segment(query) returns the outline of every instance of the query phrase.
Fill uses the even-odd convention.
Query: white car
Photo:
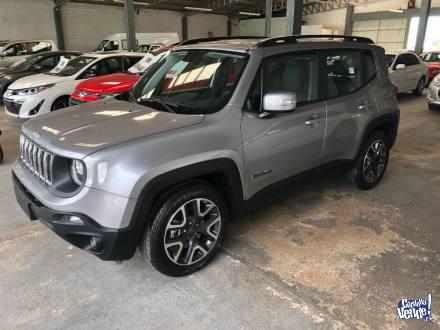
[[[434,77],[429,86],[427,98],[428,100],[428,106],[429,110],[439,110],[440,108],[440,74],[438,74],[438,75]]]
[[[411,91],[416,95],[422,95],[424,89],[428,83],[429,77],[428,67],[416,54],[406,51],[395,54],[386,54],[386,58],[390,77],[391,80],[397,88],[398,93]]]
[[[30,55],[35,54],[46,51],[54,51],[58,50],[56,43],[52,40],[16,40],[12,41],[0,41],[0,67],[3,68],[9,67],[15,63],[24,59]]]
[[[83,81],[92,77],[100,76],[120,72],[125,72],[142,58],[145,54],[139,53],[128,52],[120,53],[85,54],[70,61],[60,61],[58,66],[48,73],[39,74],[26,77],[18,80],[11,84],[4,95],[3,101],[6,109],[6,113],[12,116],[22,118],[29,118],[63,108],[68,106],[70,94],[74,91],[76,86]]]

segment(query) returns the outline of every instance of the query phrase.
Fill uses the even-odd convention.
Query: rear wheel
[[[390,144],[385,134],[381,131],[377,131],[368,137],[367,141],[364,144],[356,160],[355,166],[352,170],[351,176],[355,184],[361,189],[366,190],[374,188],[381,180],[386,170],[388,164]]]
[[[416,95],[421,96],[425,87],[425,77],[421,77],[416,87],[413,91],[413,94]]]
[[[168,195],[161,203],[154,215],[151,225],[147,227],[141,245],[142,252],[156,269],[169,276],[181,276],[191,274],[204,266],[211,260],[221,243],[228,216],[227,208],[223,199],[216,189],[207,184],[197,183],[180,188]]]
[[[53,104],[52,103],[51,111],[54,111],[65,108],[69,106],[69,97],[65,96],[63,97],[61,97],[55,100]]]

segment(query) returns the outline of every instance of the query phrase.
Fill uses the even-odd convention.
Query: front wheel
[[[374,188],[381,180],[388,165],[390,144],[384,132],[378,131],[369,136],[367,140],[364,144],[356,160],[355,166],[352,170],[352,178],[355,184],[361,189],[366,190]]]
[[[62,97],[60,98],[59,98],[52,104],[51,111],[54,111],[65,108],[69,106],[69,98],[67,97]]]
[[[421,96],[425,87],[425,78],[423,77],[421,77],[415,89],[413,90],[413,94],[416,95]]]
[[[228,211],[222,196],[210,184],[198,183],[182,187],[167,196],[161,203],[154,215],[151,225],[147,226],[141,245],[142,252],[156,269],[169,276],[181,276],[191,274],[204,266],[212,259],[222,240],[226,223],[228,218]]]

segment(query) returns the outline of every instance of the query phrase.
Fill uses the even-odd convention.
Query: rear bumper
[[[130,259],[135,253],[139,239],[139,222],[137,225],[122,229],[117,229],[107,228],[100,225],[94,220],[84,214],[63,212],[54,210],[49,208],[44,205],[21,183],[17,177],[13,173],[13,181],[16,198],[19,204],[30,220],[36,220],[38,219],[59,236],[71,244],[81,249],[93,254],[103,260],[123,260]],[[82,220],[82,224],[78,224],[66,223],[62,218],[68,216],[73,216]]]

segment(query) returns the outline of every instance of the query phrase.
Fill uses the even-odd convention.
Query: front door
[[[248,198],[263,188],[294,175],[318,166],[321,160],[325,127],[325,104],[318,100],[318,55],[314,53],[293,53],[268,57],[263,60],[262,64],[249,93],[243,112],[242,125],[242,133],[245,161],[247,190],[246,194]],[[284,91],[295,92],[297,97],[297,107],[293,112],[265,114],[263,107],[263,95],[275,91]]]

